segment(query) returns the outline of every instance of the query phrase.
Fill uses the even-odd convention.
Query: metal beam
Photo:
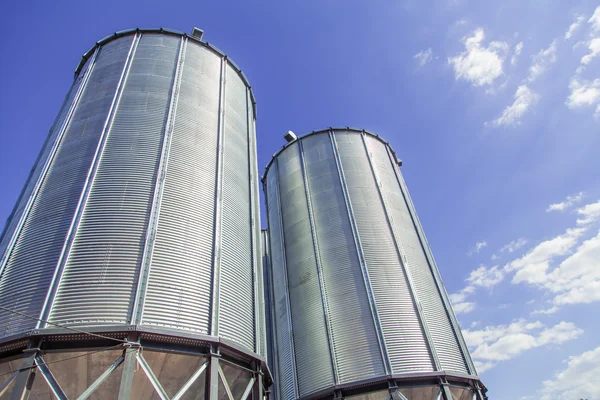
[[[136,367],[137,359],[137,355],[139,348],[138,346],[130,346],[125,350],[124,355],[124,359],[123,368],[119,391],[118,400],[130,400],[132,387],[133,377]]]
[[[234,399],[233,395],[229,386],[229,384],[222,369],[220,365],[218,365],[218,373],[220,377],[224,387],[228,396],[229,400],[234,400]]]
[[[185,59],[186,48],[188,38],[182,37],[180,43],[175,72],[171,89],[167,118],[165,123],[163,140],[157,173],[148,226],[146,233],[145,246],[136,291],[135,302],[132,313],[132,324],[136,325],[141,323],[143,310],[147,289],[147,281],[149,277],[154,245],[160,212],[161,203],[169,156],[171,141],[174,129],[174,124],[180,88],[182,71]]]
[[[3,396],[14,379],[15,379],[19,372],[19,370],[16,370],[5,383],[0,386],[0,397]]]
[[[417,292],[410,270],[409,264],[402,244],[396,231],[394,221],[388,205],[387,199],[384,194],[382,185],[377,168],[373,161],[373,157],[363,130],[361,136],[364,147],[373,176],[375,180],[379,196],[383,207],[387,222],[395,244],[396,250],[400,260],[401,266],[405,274],[418,317],[422,327],[427,345],[436,371],[441,371],[442,369],[435,347]]]
[[[242,400],[246,400],[251,392],[253,388],[254,382],[255,384],[256,378],[254,377],[252,377],[243,393],[241,398],[239,399]]]
[[[221,62],[220,81],[219,98],[217,143],[217,162],[215,178],[215,207],[213,235],[214,233],[213,251],[211,309],[210,323],[209,335],[218,336],[219,332],[219,307],[220,285],[220,269],[221,255],[222,195],[223,156],[224,154],[224,128],[225,106],[225,92],[227,65],[227,57],[222,57]]]
[[[209,361],[209,365],[208,376],[206,380],[207,387],[206,391],[205,400],[218,400],[219,398],[218,394],[219,366],[219,358],[218,354],[211,354]]]
[[[37,357],[35,360],[35,363],[38,369],[50,388],[54,395],[60,400],[69,400],[58,382],[55,378],[52,373],[44,362]]]
[[[360,237],[349,194],[342,163],[334,131],[330,129],[329,135],[340,181],[340,185],[343,193],[347,212],[351,228],[364,283],[369,302],[369,305],[374,326],[377,336],[379,348],[386,374],[392,374],[392,368],[387,349],[381,323],[378,314],[374,295],[370,281],[367,264],[365,258]]]
[[[33,370],[35,358],[40,350],[38,347],[34,347],[34,345],[30,345],[29,348],[22,351],[28,355],[24,359],[22,364],[18,371],[11,396],[11,400],[24,400],[28,399],[32,384],[35,377]]]
[[[124,356],[122,354],[114,363],[101,375],[76,399],[79,400],[85,400],[109,377],[112,372],[122,364],[124,360]]]
[[[335,385],[339,382],[339,378],[335,360],[336,358],[331,325],[329,316],[327,312],[329,308],[323,279],[322,264],[320,256],[320,251],[313,210],[312,206],[310,186],[305,165],[303,148],[301,139],[297,142],[299,157],[300,168],[304,184],[307,207],[309,217],[309,221],[313,245],[316,269],[321,297],[322,307],[328,342],[329,347],[330,361]]]
[[[136,358],[138,362],[142,369],[145,373],[156,392],[162,400],[169,400],[169,397],[149,366],[146,361],[141,354],[137,352]]]
[[[202,374],[206,369],[209,363],[209,361],[205,361],[202,365],[186,382],[172,398],[171,400],[179,400],[186,392],[192,385]]]
[[[81,194],[79,199],[57,263],[57,266],[43,307],[40,314],[40,322],[38,322],[37,328],[45,328],[48,324],[42,321],[47,320],[52,310],[54,299],[58,290],[76,235],[87,204],[87,201],[97,173],[104,149],[114,121],[114,117],[119,106],[133,60],[140,38],[140,34],[136,33],[133,38],[128,55],[124,64],[107,116],[105,120],[95,152],[91,162]]]

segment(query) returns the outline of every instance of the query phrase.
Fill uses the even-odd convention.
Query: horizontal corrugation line
[[[390,210],[401,245],[407,259],[409,268],[422,308],[442,369],[467,374],[465,362],[436,284],[405,200],[399,186],[384,144],[375,138],[367,137],[375,165],[377,169]]]
[[[181,81],[168,160],[145,302],[142,324],[168,327],[207,333],[210,315],[212,255],[214,235],[215,189],[218,125],[220,67],[221,58],[193,41],[188,41],[181,77]]]
[[[392,369],[396,373],[419,371],[434,371],[425,338],[403,269],[399,258],[378,191],[377,185],[371,170],[360,133],[344,132],[336,132],[335,134],[348,191],[352,206],[379,317]]]
[[[93,157],[99,140],[105,118],[111,103],[132,41],[131,37],[109,43],[101,49],[92,73],[69,125],[25,223],[3,276],[0,286],[0,304],[12,304],[12,309],[35,317],[39,316],[69,228]],[[5,335],[25,330],[34,327],[37,321],[13,314],[7,315],[1,310],[3,328],[0,333]]]
[[[90,57],[83,66],[80,73],[76,78],[50,131],[47,139],[43,146],[36,162],[21,193],[15,208],[7,220],[6,225],[0,239],[0,256],[2,255],[15,232],[18,223],[38,181],[52,149],[57,139],[58,135],[66,121],[70,108],[86,74],[87,69],[91,67],[93,57]]]
[[[221,244],[219,310],[219,334],[225,338],[235,341],[254,352],[254,291],[251,230],[251,211],[249,184],[248,123],[247,118],[248,108],[246,86],[234,69],[228,63],[226,72],[223,149]]]
[[[280,222],[281,212],[278,191],[277,159],[275,160],[267,175],[266,193],[268,208],[268,220],[270,245],[273,303],[274,325],[273,329],[277,355],[274,359],[277,364],[277,384],[278,392],[280,400],[290,400],[295,398],[294,361],[291,343],[292,343],[291,332],[292,328],[289,323],[291,317],[288,312],[287,287],[285,276],[285,258],[282,227]]]
[[[126,323],[129,321],[142,256],[163,134],[179,39],[174,37],[143,35],[137,48],[125,86],[100,161],[67,264],[57,294],[51,315],[52,322],[78,324]]]
[[[302,140],[305,167],[308,178],[315,229],[318,242],[322,274],[328,308],[328,315],[334,349],[334,357],[340,382],[343,383],[385,374],[384,366],[371,312],[346,206],[329,135],[325,133],[308,137]]]
[[[333,374],[326,326],[317,269],[308,211],[304,182],[302,174],[297,143],[287,147],[278,157],[280,198],[283,221],[289,294],[291,307],[292,323],[294,327],[294,347],[299,394],[303,396],[333,384]]]

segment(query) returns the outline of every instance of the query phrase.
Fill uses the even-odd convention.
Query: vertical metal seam
[[[278,205],[278,215],[280,222],[280,228],[279,232],[280,236],[283,255],[283,266],[282,266],[284,281],[284,289],[288,319],[288,330],[290,341],[290,349],[292,372],[292,376],[294,387],[294,397],[299,398],[299,389],[297,375],[296,370],[297,372],[294,342],[294,330],[292,320],[291,303],[289,295],[289,283],[287,271],[287,253],[285,250],[285,243],[284,224],[281,207],[281,197],[279,187],[279,171],[278,160],[274,159],[273,165],[275,168],[276,184],[275,188]]]
[[[329,315],[329,309],[326,292],[322,275],[322,265],[318,240],[316,230],[316,226],[314,222],[314,218],[310,193],[310,186],[308,180],[307,173],[304,161],[304,155],[302,141],[299,139],[298,144],[299,158],[301,171],[305,188],[305,195],[307,204],[307,208],[309,216],[309,222],[313,244],[316,268],[320,291],[325,325],[328,339],[330,358],[334,380],[334,384],[339,383],[334,346],[333,342],[331,325]]]
[[[279,387],[279,354],[277,336],[277,324],[275,312],[274,299],[275,299],[274,292],[272,272],[273,268],[272,266],[270,236],[269,211],[268,202],[265,201],[266,206],[267,224],[267,228],[265,231],[264,249],[263,256],[267,254],[267,269],[266,273],[268,281],[266,283],[266,288],[269,290],[264,290],[265,295],[269,297],[269,311],[271,324],[268,328],[271,332],[272,348],[270,349],[273,353],[272,358],[274,362],[272,375],[274,380],[273,384],[278,391]],[[267,198],[266,183],[263,187],[263,192]]]
[[[252,164],[255,159],[252,154],[253,152],[254,141],[253,141],[250,127],[249,108],[249,94],[247,86],[246,89],[246,112],[247,132],[248,148],[249,200],[250,222],[251,236],[250,234],[251,246],[251,254],[253,278],[254,322],[254,351],[260,355],[261,345],[259,337],[260,333],[260,318],[258,284],[258,262],[257,253],[255,224],[257,223],[257,216],[253,214],[255,210],[254,193],[254,183],[255,175]]]
[[[143,312],[146,296],[157,229],[159,222],[161,204],[169,158],[171,142],[174,130],[181,80],[182,71],[185,60],[185,56],[188,38],[182,36],[177,58],[177,62],[172,84],[167,118],[165,122],[163,142],[158,166],[156,170],[156,176],[150,214],[147,228],[143,253],[136,289],[135,302],[132,308],[131,321],[131,325],[137,325],[142,323]]]
[[[385,340],[385,336],[382,330],[382,325],[378,313],[365,258],[360,237],[348,191],[347,185],[336,139],[334,130],[330,129],[329,134],[335,161],[344,198],[347,212],[352,232],[358,259],[360,266],[372,316],[374,327],[376,332],[382,358],[382,362],[385,369],[386,374],[392,374],[392,368]]]
[[[221,214],[222,202],[222,192],[224,141],[225,94],[227,58],[226,56],[221,59],[218,118],[217,137],[217,161],[215,181],[215,210],[213,234],[214,234],[212,275],[211,312],[209,327],[209,334],[215,336],[219,334],[219,312],[220,278],[221,246],[221,230],[222,218]]]
[[[461,331],[452,308],[448,299],[447,294],[441,280],[440,274],[432,254],[421,224],[406,185],[397,167],[394,165],[392,157],[386,145],[386,150],[388,153],[388,157],[392,163],[395,175],[399,185],[402,194],[408,207],[411,218],[416,229],[417,235],[425,254],[437,288],[441,296],[445,311],[448,316],[456,338],[463,355],[468,371],[471,375],[476,375],[476,370],[472,361]]]
[[[404,271],[411,294],[421,325],[430,353],[435,369],[439,371],[441,370],[439,359],[423,312],[409,268],[407,268],[408,263],[403,248],[402,242],[400,241],[396,232],[392,216],[388,208],[386,199],[382,190],[382,185],[375,166],[373,162],[372,157],[365,135],[364,130],[360,133],[372,173],[376,182],[377,188],[384,210],[389,227],[392,234],[397,252],[400,258],[401,267]]]
[[[54,160],[55,156],[67,130],[70,125],[72,118],[84,92],[87,86],[88,81],[94,68],[99,51],[99,47],[97,47],[91,59],[90,64],[84,73],[83,78],[75,96],[72,101],[66,116],[54,141],[51,149],[44,163],[44,165],[35,183],[34,188],[30,194],[26,205],[23,210],[18,222],[5,249],[3,257],[0,261],[0,277],[1,277],[13,251],[20,234],[38,195],[42,185]],[[44,150],[45,145],[41,150],[40,157]],[[18,206],[18,200],[15,206],[15,211]],[[27,188],[24,186],[23,194]],[[5,228],[8,229],[8,222]],[[74,81],[73,85],[77,84]]]
[[[71,252],[73,243],[77,234],[87,203],[106,144],[107,138],[110,134],[115,113],[119,106],[122,95],[129,73],[136,50],[140,40],[141,35],[138,31],[134,36],[117,85],[115,89],[115,93],[107,114],[93,158],[77,205],[58,260],[54,275],[52,279],[48,293],[41,312],[40,320],[37,325],[37,328],[44,328],[47,324],[42,320],[47,320],[51,313],[55,296],[58,292],[58,288]]]

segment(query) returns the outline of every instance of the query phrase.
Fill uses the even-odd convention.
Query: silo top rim
[[[138,33],[158,33],[182,37],[185,37],[204,46],[219,56],[224,58],[229,65],[235,70],[248,88],[249,89],[254,111],[254,116],[256,119],[256,101],[250,84],[247,78],[240,68],[223,52],[211,43],[204,41],[200,39],[201,35],[194,35],[194,31],[202,31],[194,27],[192,34],[188,34],[175,30],[164,28],[156,28],[144,29],[140,28],[118,31],[101,39],[95,43],[95,45],[83,54],[82,58],[75,71],[75,75],[77,75],[83,67],[88,58],[92,55],[97,48],[106,44],[118,38]]]
[[[285,144],[281,149],[274,153],[271,159],[265,168],[264,176],[260,179],[264,182],[264,180],[268,173],[269,169],[273,163],[276,158],[286,149],[295,143],[313,135],[331,132],[341,131],[348,132],[352,132],[363,133],[373,137],[385,144],[389,148],[397,163],[401,166],[402,162],[398,158],[394,150],[387,141],[382,138],[376,134],[363,129],[354,128],[350,127],[331,127],[319,130],[308,133],[298,137],[297,139],[291,142]]]

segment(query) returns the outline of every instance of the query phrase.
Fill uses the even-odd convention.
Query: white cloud
[[[571,109],[587,107],[597,105],[597,108],[600,104],[600,77],[592,81],[584,81],[580,82],[577,78],[573,78],[569,86],[571,90],[571,92],[567,99],[566,104]]]
[[[533,56],[533,60],[532,64],[529,69],[529,77],[528,79],[531,83],[544,73],[547,69],[549,65],[556,62],[556,41],[553,41],[547,49],[543,49],[537,54]]]
[[[595,9],[595,10],[592,16],[588,21],[592,26],[592,31],[600,31],[600,6]]]
[[[495,254],[494,253],[491,257],[492,262],[493,261],[498,259],[499,257]]]
[[[596,221],[600,219],[600,201],[589,204],[582,207],[577,210],[577,213],[582,217],[577,220],[577,225],[586,225]]]
[[[459,303],[453,304],[453,308],[456,315],[469,313],[476,309],[476,304],[473,302],[461,302],[463,303]]]
[[[525,113],[540,100],[540,96],[525,85],[522,85],[518,87],[514,97],[514,102],[505,108],[501,116],[490,123],[497,126],[502,125],[514,125],[518,124]],[[487,121],[484,125],[488,125]]]
[[[467,255],[470,256],[474,254],[475,253],[479,253],[481,249],[482,249],[487,246],[487,242],[485,241],[480,241],[476,243],[474,249],[468,252]]]
[[[512,253],[522,247],[526,244],[527,244],[527,239],[523,238],[519,238],[519,239],[511,241],[511,242],[502,247],[500,251],[503,252],[507,251],[510,253]]]
[[[566,368],[555,375],[554,379],[550,380],[544,381],[542,391],[543,395],[542,400],[559,399],[579,399],[584,398],[595,399],[600,398],[600,385],[598,385],[598,376],[600,376],[600,346],[596,348],[579,355],[570,357]]]
[[[469,276],[466,280],[470,284],[469,286],[479,287],[490,288],[494,286],[502,281],[504,277],[504,271],[496,266],[489,269],[482,265],[477,269],[472,271]]]
[[[577,28],[584,22],[585,18],[581,16],[577,17],[574,23],[570,25],[569,29],[568,30],[565,35],[565,40],[566,40],[570,39]]]
[[[472,36],[463,38],[463,42],[466,50],[454,57],[448,58],[448,63],[453,66],[456,79],[463,79],[470,82],[475,86],[491,85],[495,79],[503,74],[503,63],[509,47],[506,42],[493,41],[486,47],[482,44],[485,37],[484,31],[481,27],[474,31]]]
[[[515,45],[514,52],[514,54],[511,59],[511,65],[516,65],[518,56],[521,54],[523,47],[523,43],[522,41]]]
[[[432,58],[432,50],[433,49],[429,48],[425,50],[423,50],[413,56],[413,58],[417,61],[420,66],[423,66],[428,63],[431,62]]]
[[[566,259],[556,268],[548,274],[544,287],[550,290],[555,296],[552,303],[556,306],[561,306],[571,304],[591,303],[592,302],[600,301],[600,232],[598,235],[588,240],[584,241],[574,254]]]
[[[546,279],[546,273],[549,268],[549,264],[554,258],[568,254],[577,243],[582,234],[585,232],[585,228],[570,228],[563,234],[539,244],[523,256],[507,264],[504,268],[507,272],[517,271],[513,277],[512,283],[516,284],[520,283],[539,284],[543,284]]]
[[[463,335],[471,351],[472,356],[477,366],[484,370],[492,368],[499,362],[514,358],[526,351],[533,348],[554,344],[558,344],[578,338],[583,332],[572,323],[562,321],[552,327],[546,328],[540,321],[528,322],[520,318],[509,325],[492,325],[480,330],[463,330]]]
[[[600,37],[590,40],[587,44],[590,52],[582,57],[581,62],[581,64],[586,65],[590,63],[593,58],[600,54]]]
[[[578,194],[566,196],[568,197],[563,201],[559,203],[555,203],[550,205],[546,210],[546,212],[557,211],[563,211],[569,208],[582,200],[584,194],[583,192],[579,192]]]

